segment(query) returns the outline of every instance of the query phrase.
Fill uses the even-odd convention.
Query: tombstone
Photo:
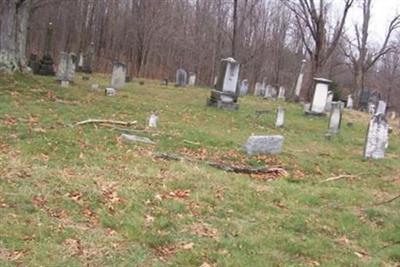
[[[349,96],[348,94],[347,102],[347,106],[345,106],[349,109],[353,109],[354,102],[351,94]]]
[[[152,113],[149,119],[148,127],[151,128],[157,128],[158,119],[159,119],[158,115],[155,111],[154,113]]]
[[[246,96],[248,93],[249,83],[247,79],[246,79],[242,80],[242,81],[240,85],[240,96]]]
[[[92,84],[91,87],[91,91],[97,91],[99,89],[99,85],[97,84]]]
[[[341,102],[332,102],[332,106],[331,108],[329,122],[328,129],[328,133],[331,134],[337,134],[339,131],[341,126],[342,114],[343,106]]]
[[[371,103],[369,103],[368,106],[368,112],[370,115],[374,115],[375,113],[375,104]]]
[[[278,96],[278,100],[282,100],[285,101],[285,93],[286,89],[285,88],[281,86],[279,89]]]
[[[271,97],[273,98],[277,98],[278,92],[276,88],[275,87],[271,87]]]
[[[299,99],[301,91],[303,81],[304,77],[304,69],[306,61],[307,60],[303,59],[301,65],[299,75],[296,83],[295,90],[295,98],[298,99]]]
[[[267,78],[265,77],[263,80],[261,87],[261,91],[260,93],[263,97],[266,93],[267,87],[268,86],[267,82]]]
[[[238,109],[238,105],[236,104],[239,92],[238,91],[238,81],[240,68],[240,64],[236,60],[232,58],[227,58],[222,60],[219,72],[218,79],[215,89],[211,93],[211,97],[207,101],[207,106],[215,106],[221,108],[234,109],[232,110]]]
[[[122,88],[125,84],[126,74],[126,65],[122,63],[118,62],[114,62],[113,65],[112,77],[111,82],[111,87],[118,89]]]
[[[260,96],[261,94],[261,87],[262,87],[261,83],[257,82],[255,85],[254,96]]]
[[[183,69],[181,68],[177,70],[176,75],[176,86],[181,86],[183,87],[187,85],[187,72]]]
[[[395,120],[397,116],[396,111],[392,111],[391,114],[390,118],[391,116],[391,120]]]
[[[378,106],[376,110],[376,115],[381,114],[385,116],[386,115],[386,111],[387,105],[385,101],[380,100],[378,103]]]
[[[196,74],[192,73],[191,73],[189,77],[189,84],[190,86],[194,86],[196,83]]]
[[[51,55],[52,45],[53,26],[51,22],[48,25],[46,35],[45,45],[42,60],[41,58],[38,74],[40,75],[49,76],[53,76],[55,73],[53,66],[54,62]]]
[[[61,52],[60,55],[60,59],[57,70],[56,79],[66,86],[68,86],[69,82],[73,82],[75,73],[75,67],[74,56],[73,54],[69,54],[65,52]]]
[[[95,51],[95,47],[94,42],[91,42],[91,43],[86,56],[83,61],[84,62],[83,67],[83,72],[87,74],[91,74],[93,71],[92,67],[94,60]]]
[[[332,104],[334,95],[332,91],[328,91],[328,94],[326,102],[325,109],[326,112],[330,112],[332,108]]]
[[[247,154],[251,156],[256,155],[268,155],[272,154],[272,155],[281,153],[282,151],[283,144],[284,140],[284,137],[279,135],[276,135],[272,136],[250,136],[244,146],[244,148]]]
[[[116,94],[116,90],[113,88],[106,88],[105,91],[105,95],[108,96],[114,96]]]
[[[84,61],[84,57],[82,51],[80,50],[78,57],[77,72],[81,72],[83,71]]]
[[[310,111],[306,113],[309,115],[325,115],[326,104],[328,95],[329,85],[333,82],[331,81],[326,79],[320,78],[313,78],[316,83],[313,99],[310,110]]]
[[[215,76],[214,79],[213,83],[213,87],[215,87],[217,83],[218,77],[219,76]]]
[[[282,107],[278,107],[277,112],[275,127],[278,128],[280,128],[284,126],[285,112],[284,108]]]
[[[377,159],[381,159],[385,157],[385,151],[388,145],[389,133],[389,124],[387,123],[383,114],[377,114],[372,117],[369,124],[366,140],[364,152],[364,157],[368,158]]]
[[[273,97],[273,87],[271,85],[267,85],[265,89],[264,96],[265,99],[269,99]]]

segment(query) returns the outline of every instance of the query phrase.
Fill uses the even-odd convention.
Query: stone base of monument
[[[215,89],[211,91],[211,95],[209,99],[207,101],[207,106],[210,106],[232,110],[238,110],[240,106],[236,103],[237,99],[235,95],[231,93],[227,92],[222,92]]]
[[[48,76],[54,76],[55,74],[55,72],[53,66],[54,63],[52,57],[47,55],[48,56],[44,56],[42,60],[40,61],[40,65],[38,73],[39,75]]]

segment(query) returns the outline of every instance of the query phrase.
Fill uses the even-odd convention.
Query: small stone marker
[[[91,91],[97,91],[99,89],[99,85],[97,84],[92,84],[91,87]]]
[[[369,124],[364,152],[364,156],[367,158],[377,159],[381,159],[385,157],[385,151],[388,145],[389,133],[389,124],[387,123],[383,114],[374,115]]]
[[[125,85],[126,73],[126,65],[122,63],[118,62],[114,62],[113,65],[112,77],[111,82],[111,87],[115,89],[119,89],[123,87]]]
[[[300,94],[304,77],[304,71],[305,63],[308,62],[304,59],[303,58],[301,65],[299,75],[296,83],[295,90],[295,96],[297,100],[300,96]]]
[[[397,116],[396,111],[392,111],[391,116],[390,116],[392,120],[395,120]]]
[[[347,106],[345,106],[349,109],[353,109],[354,103],[353,99],[351,94],[349,96],[348,94],[347,102]]]
[[[387,105],[385,101],[380,100],[378,103],[378,106],[376,110],[376,115],[383,114],[381,115],[386,115],[386,111]]]
[[[149,128],[157,128],[158,119],[159,119],[158,115],[155,111],[154,113],[152,113],[149,119],[149,123],[148,124]]]
[[[328,129],[328,133],[331,134],[337,134],[339,131],[341,126],[342,114],[342,106],[341,102],[332,102],[332,106],[330,114]]]
[[[265,99],[269,99],[273,97],[273,89],[274,89],[271,85],[267,85],[264,92],[264,97]]]
[[[181,68],[177,70],[176,75],[176,86],[182,86],[182,87],[187,85],[187,72],[183,69]]]
[[[144,137],[133,135],[125,134],[121,134],[121,136],[120,136],[122,140],[130,142],[136,142],[148,144],[156,144],[153,141],[146,137]]]
[[[326,102],[325,109],[326,112],[330,112],[332,110],[332,106],[333,98],[334,96],[332,91],[328,91],[328,94]]]
[[[275,127],[278,128],[280,128],[284,126],[285,112],[284,108],[282,107],[278,107],[277,112]]]
[[[261,83],[257,82],[255,85],[254,94],[254,96],[260,96],[261,94],[261,85],[262,87]]]
[[[73,55],[65,52],[61,52],[60,55],[60,60],[57,71],[56,79],[61,82],[61,83],[63,87],[67,87],[69,84],[69,82],[73,82],[74,78],[76,65],[73,59]]]
[[[310,115],[324,115],[328,94],[329,85],[333,82],[331,81],[326,79],[320,78],[313,78],[316,83],[313,99],[312,103],[311,104],[311,108],[309,112],[307,113]]]
[[[189,84],[190,86],[194,86],[196,83],[196,74],[192,73],[191,73],[189,77]]]
[[[66,81],[62,80],[61,83],[61,87],[69,87],[69,81]]]
[[[247,79],[243,79],[245,80],[242,80],[240,87],[240,96],[246,96],[248,93],[249,83]]]
[[[84,56],[83,65],[83,72],[87,74],[91,74],[93,72],[93,68],[92,67],[94,59],[95,53],[95,46],[94,42],[91,42],[91,43],[87,52],[87,54],[85,58]]]
[[[116,94],[116,90],[113,88],[106,88],[105,91],[105,95],[108,96],[114,96]]]
[[[267,84],[267,79],[268,78],[264,77],[261,87],[261,91],[260,93],[263,97],[266,93],[267,88],[268,82]]]
[[[283,100],[284,102],[285,98],[285,94],[286,90],[285,88],[281,86],[279,89],[278,96],[278,100]]]
[[[275,135],[273,136],[250,136],[247,141],[244,147],[245,150],[248,155],[261,155],[278,154],[282,152],[284,137],[280,135]]]

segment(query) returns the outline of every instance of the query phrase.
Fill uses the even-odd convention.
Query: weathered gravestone
[[[116,94],[116,90],[113,88],[106,88],[105,91],[105,95],[108,96],[114,96]]]
[[[304,71],[305,63],[308,62],[304,59],[303,58],[301,65],[299,74],[298,78],[296,82],[295,91],[295,98],[297,101],[300,97],[301,90],[304,77]]]
[[[306,114],[313,115],[325,115],[325,111],[328,94],[329,89],[329,85],[333,82],[331,81],[326,79],[320,78],[313,78],[316,83],[313,99],[310,110]]]
[[[273,136],[250,136],[247,141],[244,147],[245,150],[248,155],[259,155],[278,154],[282,152],[283,143],[284,141],[284,137],[279,135],[275,135]]]
[[[77,71],[77,72],[81,72],[83,71],[84,61],[84,57],[82,52],[81,49],[78,55]]]
[[[267,79],[266,76],[263,80],[261,87],[261,91],[260,93],[263,97],[266,93],[267,88],[268,82],[267,84]]]
[[[87,53],[86,57],[84,57],[83,62],[83,72],[89,74],[91,74],[93,71],[93,66],[95,51],[95,47],[94,42],[91,42],[90,46]]]
[[[261,90],[262,84],[258,82],[255,84],[254,95],[255,96],[260,96],[261,94]]]
[[[329,122],[328,129],[328,133],[331,134],[337,134],[339,131],[341,126],[342,114],[342,108],[343,106],[341,102],[332,102],[332,106],[331,108]]]
[[[51,22],[50,22],[47,29],[46,36],[45,45],[42,59],[41,59],[38,73],[39,75],[52,76],[55,74],[53,66],[54,62],[51,55],[52,45],[52,37],[53,27]]]
[[[285,96],[286,90],[285,88],[281,86],[279,89],[278,96],[278,100],[283,100],[283,101],[285,100]]]
[[[181,68],[177,70],[176,75],[176,86],[182,86],[182,87],[187,85],[187,72],[183,69]]]
[[[282,107],[278,107],[277,111],[275,127],[279,128],[284,126],[285,112],[284,108]]]
[[[246,96],[248,93],[249,83],[247,79],[246,79],[242,80],[242,81],[240,85],[240,96]]]
[[[215,106],[221,108],[234,109],[238,109],[237,101],[238,97],[238,81],[240,68],[240,64],[236,60],[232,58],[227,58],[222,60],[219,72],[218,79],[215,89],[211,93],[211,97],[207,101],[207,106]]]
[[[154,112],[155,113],[152,113],[149,119],[148,126],[150,128],[157,128],[158,118],[159,120],[158,113]]]
[[[386,114],[387,105],[385,101],[380,100],[378,103],[378,107],[377,107],[376,112],[377,116],[379,114],[387,115]]]
[[[368,106],[368,112],[370,115],[374,115],[375,113],[375,108],[376,108],[375,104],[371,103],[369,103]]]
[[[75,63],[76,57],[73,56],[75,55],[71,53],[61,52],[60,55],[60,59],[57,70],[56,79],[61,82],[62,85],[67,86],[71,82],[73,82],[75,74],[75,67],[76,67]]]
[[[265,99],[269,99],[273,97],[273,89],[274,89],[271,85],[267,85],[265,89],[264,96]]]
[[[122,88],[125,84],[126,74],[126,65],[122,63],[118,62],[114,62],[113,65],[113,69],[111,83],[111,87],[118,89]]]
[[[328,94],[326,102],[325,109],[326,112],[330,112],[332,108],[332,104],[334,95],[332,91],[328,91]]]
[[[189,84],[190,86],[194,86],[196,83],[196,74],[192,73],[191,73],[189,77]]]
[[[351,94],[349,96],[348,94],[347,103],[346,107],[349,109],[353,109],[354,103],[354,101]]]
[[[374,115],[369,124],[364,152],[364,156],[367,158],[377,159],[381,159],[385,157],[385,151],[388,144],[389,134],[389,124],[387,123],[383,114]]]

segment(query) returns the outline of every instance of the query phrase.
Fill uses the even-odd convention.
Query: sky
[[[380,43],[382,42],[386,34],[388,25],[395,15],[396,14],[400,13],[400,0],[375,0],[373,4],[372,11],[372,17],[370,25],[370,37],[372,41]],[[361,21],[362,17],[362,13],[361,8],[355,7],[349,15],[348,28],[350,24],[354,24],[354,22]],[[336,1],[341,1],[339,0],[333,0]]]

